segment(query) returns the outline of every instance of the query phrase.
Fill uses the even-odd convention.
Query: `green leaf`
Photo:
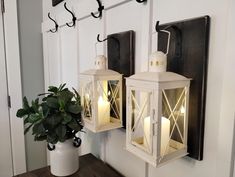
[[[75,88],[72,88],[75,94],[75,98],[78,104],[81,104],[80,97],[79,93],[77,92]]]
[[[66,134],[66,126],[62,125],[61,125],[57,127],[55,131],[57,135],[59,138],[60,139],[64,139],[64,138]]]
[[[58,92],[58,88],[54,86],[49,86],[48,92],[49,91],[50,92],[57,93]]]
[[[49,99],[48,97],[46,101],[48,106],[52,108],[58,109],[59,108],[59,104],[57,99],[54,97],[49,97]]]
[[[35,136],[34,139],[36,141],[42,141],[47,140],[47,135],[37,135],[39,136]]]
[[[61,91],[63,90],[66,84],[65,82],[64,84],[62,84],[60,85],[58,90]]]
[[[46,131],[42,123],[37,123],[39,124],[35,124],[32,130],[33,130],[33,135],[36,134],[40,135],[44,135],[46,132]]]
[[[74,120],[68,124],[67,125],[73,130],[77,131],[81,131],[83,127]]]
[[[47,135],[47,142],[52,144],[56,144],[58,141],[58,139],[55,132],[52,133]]]
[[[17,112],[16,116],[20,118],[21,118],[28,114],[28,111],[24,109],[19,109]]]
[[[41,106],[44,118],[45,116],[45,119],[48,115],[50,110],[47,104],[46,103],[42,103]]]
[[[39,108],[39,98],[38,98],[34,101],[33,99],[32,102],[32,107],[35,113],[37,113]]]
[[[59,103],[60,107],[59,109],[62,113],[64,111],[65,107],[65,102],[63,100],[59,100]]]
[[[28,119],[28,122],[31,123],[36,123],[37,121],[42,119],[42,116],[40,114],[36,113],[37,114],[31,114]]]
[[[53,96],[54,95],[50,93],[50,95],[48,92],[49,95],[43,98],[42,99],[43,102],[45,102],[48,98]]]
[[[62,91],[59,93],[58,94],[58,99],[63,102],[65,103],[63,104],[67,104],[67,102],[71,101],[71,100],[73,97],[74,96],[73,93],[68,90],[66,91]]]
[[[58,115],[52,115],[52,116],[47,118],[46,121],[47,125],[48,123],[50,127],[54,127],[58,125],[62,120],[63,119],[62,116]]]
[[[63,114],[63,119],[64,119],[62,123],[65,124],[69,123],[72,119],[72,116],[69,114],[65,114],[67,113]]]
[[[27,110],[30,109],[27,98],[25,96],[23,99],[23,109]]]
[[[74,105],[70,104],[68,107],[68,112],[75,114],[77,114],[81,112],[82,111],[82,107],[80,105],[76,104]]]

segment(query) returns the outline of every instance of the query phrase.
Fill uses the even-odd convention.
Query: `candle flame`
[[[98,103],[103,103],[104,101],[103,97],[101,96],[99,96]]]
[[[85,94],[85,98],[88,99],[90,98],[89,94]]]
[[[185,107],[183,105],[180,110],[181,114],[185,114]]]

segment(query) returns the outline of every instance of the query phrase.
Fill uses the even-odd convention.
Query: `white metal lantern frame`
[[[95,133],[120,128],[122,127],[122,75],[117,72],[111,70],[105,69],[94,69],[92,70],[88,70],[80,74],[80,84],[81,84],[80,88],[81,100],[83,106],[82,119],[83,117],[84,126],[88,129]],[[99,112],[99,102],[101,97],[98,88],[102,93],[102,99],[105,99],[109,103],[106,107],[110,107],[103,112]],[[104,119],[105,115],[107,119],[107,111],[108,111],[109,120],[105,122],[101,125],[101,118]],[[112,110],[115,116],[110,115],[110,110]],[[104,81],[106,84],[105,89],[102,84]],[[111,83],[116,83],[115,87],[111,86]]]
[[[127,93],[127,123],[126,146],[127,150],[156,167],[160,166],[174,159],[187,155],[188,108],[189,96],[190,79],[172,72],[147,72],[134,75],[126,79]],[[168,128],[169,134],[169,138],[163,149],[161,144],[164,144],[164,125],[163,112],[163,107],[168,109],[168,114],[167,121],[171,123]],[[175,104],[171,104],[167,94],[171,90],[177,90],[178,98],[175,102]],[[180,126],[178,122],[180,111],[183,107],[183,125]],[[180,141],[178,142],[171,137],[178,131]],[[149,124],[147,127],[145,123],[143,114],[149,116]],[[142,139],[136,139],[136,131]],[[138,97],[138,93],[146,93],[143,95]],[[146,135],[146,127],[148,130],[148,135]],[[142,127],[143,132],[139,131]],[[136,95],[132,94],[136,92]],[[136,114],[136,109],[138,113]]]

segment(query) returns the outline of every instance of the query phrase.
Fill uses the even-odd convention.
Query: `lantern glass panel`
[[[131,122],[130,121],[131,129],[131,142],[133,145],[138,147],[148,153],[151,153],[152,149],[152,127],[150,114],[151,106],[151,97],[153,93],[149,91],[135,90],[131,90],[130,94],[130,102],[131,108],[130,112]]]
[[[81,92],[81,102],[83,106],[83,115],[84,119],[91,121],[92,119],[92,106],[93,90],[93,84],[92,80],[88,79],[87,80],[83,80],[81,84],[82,85],[81,88],[82,89]]]
[[[120,122],[120,103],[121,99],[120,90],[120,81],[118,80],[101,80],[97,81],[97,95],[98,99],[97,104],[97,108],[98,114],[97,112],[98,118],[98,126],[101,127],[106,125],[110,123],[115,123]]]
[[[162,90],[162,105],[161,126],[161,143],[160,150],[161,156],[163,156],[179,150],[185,148],[186,143],[185,140],[185,127],[186,111],[185,113],[186,107],[186,96],[187,88],[176,88],[174,89],[168,89]]]

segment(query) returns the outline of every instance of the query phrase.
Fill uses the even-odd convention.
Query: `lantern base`
[[[172,161],[188,155],[187,148],[182,144],[173,140],[170,141],[170,145],[167,149],[166,155],[163,155],[165,153],[160,153],[163,154],[157,157],[154,157],[153,154],[154,154],[151,149],[147,149],[142,142],[142,145],[141,142],[141,138],[139,138],[131,142],[131,144],[127,144],[126,149],[128,151],[132,153],[145,161],[155,167],[160,167]],[[143,140],[142,141],[143,143]]]
[[[88,120],[84,120],[85,125],[84,126],[91,131],[95,133],[97,133],[107,131],[114,129],[120,128],[124,127],[122,126],[122,122],[121,121],[114,118],[110,118],[110,122],[104,125],[100,126],[97,125],[97,127],[95,124]]]

